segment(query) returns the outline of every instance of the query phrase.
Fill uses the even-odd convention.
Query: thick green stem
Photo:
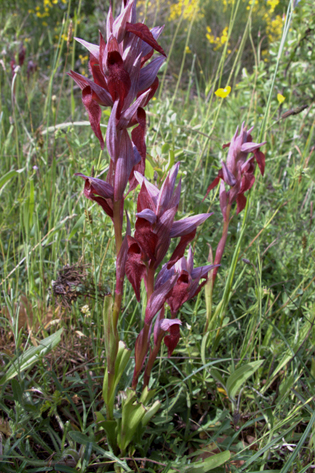
[[[117,329],[119,317],[121,311],[122,299],[123,294],[121,288],[116,287],[113,308],[111,314],[106,319],[105,328],[105,335],[107,338],[107,371],[105,375],[107,379],[106,387],[108,392],[105,395],[107,412],[107,420],[113,420],[113,409],[114,399],[115,379],[116,375],[115,370],[116,359],[117,355],[119,342],[118,329]],[[113,209],[113,214],[116,249],[116,256],[117,258],[122,244],[122,223],[121,200],[114,202]]]

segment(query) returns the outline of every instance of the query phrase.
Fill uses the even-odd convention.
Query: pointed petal
[[[113,102],[111,97],[109,93],[103,88],[98,85],[91,80],[73,71],[71,71],[67,73],[67,74],[74,79],[78,86],[83,90],[86,86],[90,86],[91,90],[95,93],[96,97],[95,98],[101,105],[108,106],[112,106]]]
[[[189,290],[191,283],[191,279],[187,271],[182,271],[178,279],[176,284],[174,285],[173,289],[166,302],[167,302],[170,308],[172,316],[176,315],[182,305],[188,300],[188,296]]]
[[[259,167],[260,171],[263,177],[264,174],[265,166],[265,154],[259,150],[255,150],[254,153],[255,158]]]
[[[125,99],[124,104],[124,109],[128,108],[132,103],[137,95],[137,91],[138,91],[137,87],[140,74],[141,66],[141,53],[134,60],[132,55],[129,54],[124,61],[124,68],[128,73],[130,78],[131,86]]]
[[[75,37],[74,39],[85,47],[98,61],[99,59],[99,46],[88,42],[82,39]]]
[[[117,133],[116,119],[119,103],[118,99],[114,104],[111,113],[108,123],[106,135],[106,142],[109,154],[114,164],[115,164],[119,153],[119,143],[118,134],[120,138],[121,132]]]
[[[156,278],[155,285],[155,289],[157,289],[175,274],[173,266],[171,269],[167,269],[167,264],[164,264],[161,269]]]
[[[107,16],[106,29],[106,33],[107,41],[108,41],[110,37],[113,33],[113,26],[114,20],[112,11],[112,7],[110,3],[108,14]]]
[[[250,189],[253,185],[255,181],[255,177],[253,173],[245,173],[242,178],[241,186],[240,191],[241,194]]]
[[[139,213],[146,209],[150,209],[151,210],[155,213],[155,204],[152,198],[152,196],[149,192],[145,182],[143,180],[140,191],[138,195],[137,204],[137,212]],[[140,173],[135,172],[138,174]]]
[[[195,236],[196,232],[196,229],[192,231],[192,232],[181,237],[180,241],[174,251],[167,265],[168,269],[172,267],[184,254],[186,248],[188,244],[192,241]]]
[[[163,31],[165,26],[164,25],[160,27],[158,26],[155,27],[150,30],[152,35],[155,40],[157,40]],[[150,53],[151,50],[153,54],[153,52],[152,45],[151,47],[149,43],[143,42],[141,47],[142,57],[144,57]]]
[[[193,269],[191,273],[191,276],[193,280],[197,279],[198,281],[202,278],[206,277],[207,273],[211,270],[215,268],[221,266],[218,264],[219,265],[215,265],[211,264],[213,265],[207,265],[199,267]]]
[[[75,176],[83,177],[82,178],[86,180],[85,181],[89,180],[88,181],[93,193],[98,195],[104,198],[113,198],[114,192],[114,190],[112,186],[105,181],[102,180],[97,178],[88,177],[81,173],[76,173]]]
[[[192,273],[193,269],[193,256],[192,247],[190,246],[188,251],[187,264],[187,269],[190,274]]]
[[[117,39],[118,43],[120,43],[124,38],[127,31],[128,31],[126,27],[127,22],[131,19],[131,15],[133,7],[133,1],[130,1],[122,11],[120,15],[116,18],[113,24],[113,33]]]
[[[144,210],[136,214],[137,217],[140,218],[144,219],[151,223],[152,225],[155,224],[157,217],[155,213],[152,210],[148,209],[144,209]]]
[[[169,248],[170,242],[170,229],[172,225],[177,209],[175,208],[171,208],[163,213],[161,217],[159,218],[157,223],[155,227],[155,231],[157,232],[158,236],[158,245],[156,253],[156,261],[154,265],[155,270],[160,264],[164,258]]]
[[[155,208],[157,201],[159,193],[159,189],[149,182],[143,175],[136,171],[134,172],[135,176],[138,182],[142,185],[143,183],[147,190],[147,191],[155,205],[153,210],[155,210]],[[137,211],[141,211],[144,207],[139,210],[138,208]]]
[[[100,126],[100,122],[102,113],[100,106],[93,100],[91,88],[88,86],[83,89],[82,94],[82,101],[85,107],[88,112],[90,124],[92,129],[96,136],[99,140],[101,148],[103,149],[105,145]]]
[[[157,214],[160,215],[165,211],[166,207],[170,200],[173,194],[177,175],[178,174],[179,166],[180,163],[176,163],[171,169],[168,174],[165,180],[164,181],[160,191],[157,203]]]
[[[153,318],[156,314],[163,306],[168,295],[177,281],[178,275],[176,274],[167,281],[157,289],[153,292],[149,299],[146,310],[145,317],[145,323],[150,324]]]
[[[148,65],[142,68],[140,72],[138,84],[137,89],[137,93],[147,89],[152,85],[156,78],[158,71],[160,68],[165,59],[161,56],[159,56],[151,61]]]
[[[181,220],[174,222],[172,226],[170,235],[172,239],[173,238],[186,235],[194,230],[200,225],[208,218],[213,214],[211,213],[203,213],[205,214],[201,214],[194,216],[185,218]]]
[[[166,57],[166,55],[164,51],[154,38],[148,27],[145,24],[139,23],[134,24],[128,23],[126,25],[126,31],[130,32],[134,34],[144,41],[157,51],[161,53],[162,55]]]
[[[267,143],[265,142],[259,143],[247,142],[241,145],[241,151],[245,153],[249,153],[253,152],[265,144]]]
[[[155,261],[156,245],[157,247],[158,239],[156,233],[153,233],[151,223],[143,219],[139,218],[136,223],[136,228],[135,237],[141,249],[141,256],[143,261],[151,261],[149,262]]]
[[[117,127],[121,129],[126,128],[132,125],[136,124],[136,115],[139,107],[143,107],[146,102],[148,96],[150,92],[151,91],[146,91],[145,93],[141,94],[133,104],[126,110],[122,112],[118,122]]]
[[[239,194],[237,197],[236,201],[237,203],[237,214],[238,214],[245,208],[246,204],[246,196],[245,198],[244,194]]]
[[[97,195],[94,194],[94,190],[93,187],[90,182],[90,178],[86,178],[86,176],[80,175],[85,179],[84,194],[89,200],[91,200],[97,202],[103,209],[106,214],[111,218],[113,218],[113,208],[112,204],[111,199],[106,199]]]
[[[108,95],[109,100],[111,101],[111,97],[107,89],[107,85],[105,77],[101,70],[99,62],[91,53],[89,63],[89,69],[91,73],[93,76],[94,83],[98,86],[105,90]],[[99,97],[95,95],[95,97],[92,97],[96,100],[101,104]]]
[[[164,341],[164,342],[168,349],[168,358],[170,358],[179,341],[180,337],[180,334],[179,325],[173,325],[170,329],[170,335],[165,336]]]
[[[126,129],[121,131],[120,136],[119,149],[118,158],[116,162],[115,171],[114,199],[116,201],[122,199],[125,190],[134,164],[134,159],[132,143],[128,133]]]
[[[128,244],[129,247],[127,256],[127,260],[125,266],[126,275],[133,288],[138,302],[140,301],[140,293],[141,279],[145,276],[146,272],[146,267],[141,258],[141,250],[138,244],[134,238],[127,236]]]
[[[228,185],[232,187],[233,186],[236,184],[236,180],[234,175],[229,170],[226,164],[222,160],[222,165],[223,179]]]

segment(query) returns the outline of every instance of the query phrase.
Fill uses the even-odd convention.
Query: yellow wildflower
[[[278,93],[277,95],[277,99],[280,105],[285,101],[285,98],[282,94]]]
[[[204,17],[204,13],[203,12],[200,4],[200,0],[178,0],[176,4],[172,4],[170,8],[170,13],[169,20],[172,21],[176,20],[183,15],[183,19],[186,20],[191,21],[196,14],[196,19],[200,19]]]
[[[229,86],[224,87],[226,88],[219,88],[216,92],[215,90],[215,95],[221,98],[225,98],[229,95],[231,91],[231,87]]]

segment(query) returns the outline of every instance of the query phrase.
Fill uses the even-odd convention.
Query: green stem
[[[107,413],[107,420],[113,420],[113,403],[114,399],[113,392],[115,388],[115,380],[116,376],[115,369],[116,360],[119,342],[118,329],[117,329],[119,317],[121,310],[122,300],[123,294],[121,290],[116,287],[112,315],[106,318],[105,329],[108,342],[107,353],[107,371],[104,376],[107,376],[107,385],[108,395],[107,399],[111,401],[106,403]],[[113,214],[116,249],[116,256],[117,258],[122,244],[122,235],[121,200],[119,200],[114,202],[113,207]]]

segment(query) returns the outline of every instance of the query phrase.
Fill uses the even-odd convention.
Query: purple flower
[[[120,119],[122,114],[131,106],[135,99],[145,95],[138,107],[144,107],[153,96],[158,86],[157,73],[164,60],[162,56],[152,60],[148,65],[144,66],[147,61],[152,57],[154,50],[166,56],[163,50],[156,41],[163,30],[163,27],[155,27],[150,31],[147,26],[141,23],[136,23],[136,0],[125,0],[120,14],[114,21],[111,6],[107,18],[107,44],[100,33],[100,45],[94,45],[82,39],[76,38],[90,53],[89,65],[93,80],[87,78],[71,70],[69,74],[82,90],[82,100],[88,112],[92,128],[99,140],[102,148],[105,146],[100,128],[101,111],[100,106],[113,106],[118,100],[116,119]],[[123,123],[126,127],[136,123],[141,127],[142,117],[137,117],[137,108],[129,124]]]
[[[225,221],[226,219],[226,207],[236,201],[237,203],[237,213],[240,213],[244,208],[246,204],[246,198],[243,194],[252,187],[255,181],[254,171],[255,167],[254,160],[256,160],[262,175],[264,175],[265,163],[265,155],[260,151],[260,147],[267,142],[257,143],[252,142],[252,137],[250,133],[254,127],[247,130],[243,122],[240,133],[238,135],[238,127],[234,136],[229,144],[223,146],[222,148],[229,147],[226,163],[222,162],[222,167],[219,171],[217,176],[208,188],[204,200],[211,190],[219,184],[221,178],[220,191],[220,207]],[[224,182],[231,188],[226,192]],[[254,154],[248,160],[248,154]]]
[[[88,177],[81,173],[77,173],[74,175],[82,177],[85,180],[84,195],[89,199],[98,203],[103,209],[106,214],[112,218],[113,218],[113,205],[112,203],[114,195],[114,190],[112,186],[106,182],[100,179],[96,178]]]
[[[184,303],[197,295],[205,284],[207,275],[209,271],[221,265],[207,265],[195,268],[193,268],[193,254],[190,246],[187,259],[183,257],[170,269],[168,269],[167,265],[164,265],[157,277],[155,285],[155,289],[159,288],[161,284],[163,285],[171,278],[177,275],[176,283],[168,294],[165,300],[168,304],[170,308],[172,316],[173,317],[177,314],[180,308]],[[202,282],[200,282],[201,279],[206,279]]]
[[[147,268],[156,270],[164,258],[170,246],[171,238],[181,237],[166,267],[171,268],[183,255],[186,248],[189,243],[195,236],[197,226],[203,223],[211,214],[202,214],[191,217],[185,218],[179,221],[174,221],[180,198],[181,182],[175,190],[175,184],[179,166],[178,162],[170,171],[163,184],[160,191],[140,174],[136,172],[136,177],[141,185],[141,189],[138,195],[136,229],[134,237],[128,237],[129,246],[126,267],[126,274],[134,289],[137,299],[140,300],[140,285],[142,277],[146,281]]]

